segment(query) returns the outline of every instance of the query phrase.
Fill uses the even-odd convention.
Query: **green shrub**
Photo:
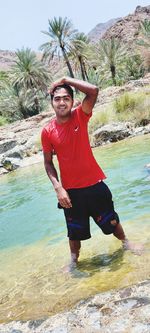
[[[114,109],[116,113],[116,115],[119,121],[133,121],[137,124],[147,119],[148,121],[150,118],[150,92],[146,91],[145,92],[137,93],[126,93],[121,96],[115,100],[114,105]]]
[[[137,97],[134,96],[129,94],[130,93],[126,93],[124,94],[120,97],[115,100],[114,105],[116,113],[122,113],[128,110],[133,110],[135,107],[137,103]]]
[[[5,117],[1,116],[0,117],[0,126],[4,126],[4,125],[8,124],[8,121]]]

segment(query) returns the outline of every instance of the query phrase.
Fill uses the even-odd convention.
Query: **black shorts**
[[[72,207],[68,209],[64,207],[64,211],[68,232],[68,236],[70,240],[83,240],[87,239],[91,237],[90,231],[90,227],[89,218],[92,217],[98,226],[102,230],[104,234],[109,234],[114,233],[116,225],[119,223],[119,219],[118,215],[115,211],[111,192],[106,184],[102,181],[90,186],[85,188],[73,189],[67,190],[72,203]],[[61,208],[60,204],[58,207]]]

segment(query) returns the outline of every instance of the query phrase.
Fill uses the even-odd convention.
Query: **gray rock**
[[[95,146],[97,146],[103,143],[104,142],[115,142],[123,139],[127,137],[132,135],[133,133],[132,127],[130,123],[113,123],[111,124],[105,125],[98,129],[93,133],[94,140],[95,142]]]
[[[0,165],[0,175],[2,175],[8,173],[9,171],[4,168],[4,167]]]
[[[2,154],[9,150],[13,148],[17,145],[17,141],[15,140],[2,140],[4,141],[0,142],[0,154]]]
[[[36,328],[40,326],[45,320],[46,319],[41,319],[39,320],[34,320],[30,321],[28,327],[31,328]]]
[[[8,157],[13,158],[23,159],[24,155],[24,153],[22,147],[20,149],[20,146],[16,145],[18,146],[16,146],[12,149],[6,152],[6,155],[5,153],[4,157]]]

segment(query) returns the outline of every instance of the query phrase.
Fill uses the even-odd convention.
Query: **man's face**
[[[56,115],[58,119],[63,120],[68,119],[69,115],[70,116],[72,105],[73,107],[73,100],[71,96],[69,95],[68,91],[64,88],[59,88],[57,91],[57,89],[55,90],[52,102],[52,105],[55,111]]]

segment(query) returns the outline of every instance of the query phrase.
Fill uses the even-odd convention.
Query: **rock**
[[[9,158],[7,157],[3,159],[1,163],[2,163],[3,167],[8,171],[12,171],[20,167],[20,159],[16,158]]]
[[[4,138],[4,140],[0,142],[0,154],[2,154],[9,150],[13,148],[17,145],[17,141],[15,140],[5,140]]]
[[[150,132],[150,124],[146,125],[148,126],[142,126],[135,128],[133,132],[133,136],[141,135],[145,134],[149,134]]]
[[[20,333],[84,333],[123,333],[127,332],[134,333],[150,333],[150,280],[148,280],[132,286],[118,290],[113,290],[101,293],[80,302],[72,309],[66,312],[55,315],[48,318],[18,322],[20,321],[15,321],[5,324],[0,324],[0,333],[13,333],[11,332]]]
[[[96,146],[100,145],[104,142],[115,142],[119,140],[121,140],[127,137],[132,135],[133,132],[132,127],[130,123],[114,123],[106,125],[105,125],[95,131],[93,134],[95,145]]]
[[[8,173],[9,171],[4,168],[5,167],[0,166],[0,175],[2,175]]]
[[[3,155],[6,157],[14,158],[23,159],[24,155],[23,151],[23,147],[21,150],[20,146],[16,145],[18,146],[16,146],[12,149],[10,150],[5,154]]]
[[[150,5],[148,6],[143,7],[141,6],[137,6],[135,12],[135,14],[142,13],[149,13],[150,15]]]

